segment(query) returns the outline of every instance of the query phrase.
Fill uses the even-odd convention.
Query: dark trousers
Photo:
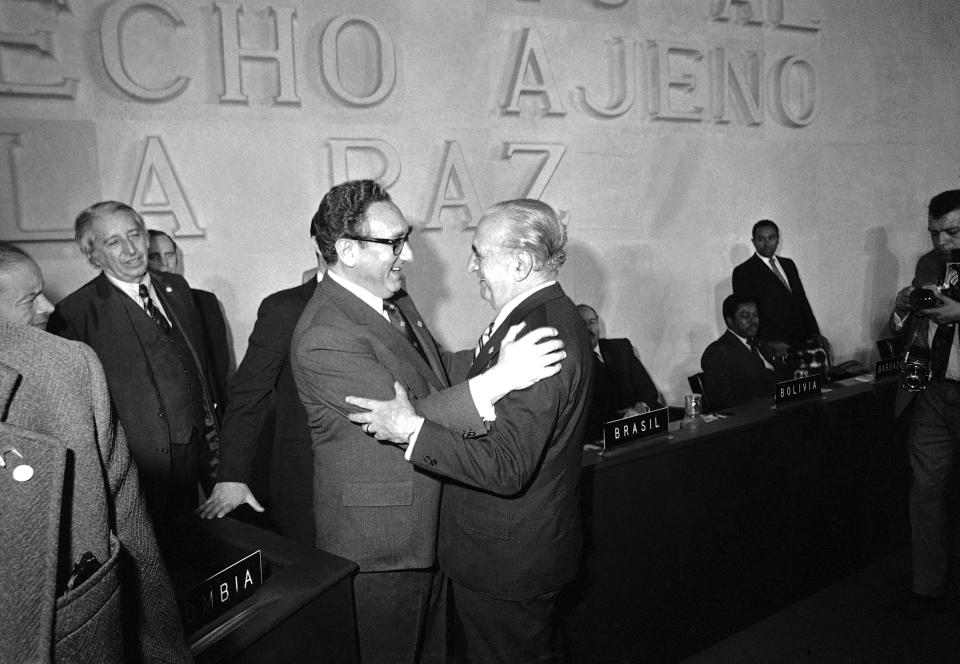
[[[441,575],[431,570],[394,571],[358,573],[354,579],[354,591],[361,664],[441,664],[446,661],[446,618],[444,610],[445,602]]]
[[[560,591],[554,591],[528,600],[514,601],[498,599],[469,589],[451,580],[451,591],[455,615],[465,640],[466,661],[472,664],[523,664],[565,662],[563,651],[557,600]]]
[[[921,595],[940,596],[946,593],[949,546],[947,519],[947,489],[960,438],[960,382],[935,380],[931,382],[925,391],[916,397],[910,423],[908,443],[912,473],[910,500],[911,543],[913,574],[913,591]]]

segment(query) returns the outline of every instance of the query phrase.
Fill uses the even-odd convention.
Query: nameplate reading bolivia
[[[242,601],[252,596],[263,583],[261,550],[257,550],[206,579],[186,593],[181,606],[181,610],[186,630],[188,634],[211,621]]]
[[[777,383],[775,390],[775,400],[777,406],[821,395],[821,385],[823,378],[822,374],[815,374],[808,376],[789,380]]]
[[[876,362],[875,367],[874,378],[877,379],[885,378],[891,376],[898,376],[902,369],[904,360],[902,357],[896,358],[881,360]]]
[[[603,429],[603,444],[604,450],[620,444],[655,435],[667,433],[668,429],[668,409],[664,407],[641,414],[605,423]]]

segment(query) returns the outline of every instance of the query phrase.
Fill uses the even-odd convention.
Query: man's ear
[[[518,250],[514,252],[514,276],[517,282],[521,282],[527,278],[533,270],[535,261],[531,253],[524,250]]]
[[[351,268],[356,265],[358,257],[358,241],[342,238],[336,241],[335,245],[338,257],[338,261],[346,266]]]

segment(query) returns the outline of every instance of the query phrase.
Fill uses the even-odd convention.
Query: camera
[[[912,291],[909,296],[911,308],[915,311],[939,307],[943,303],[932,288],[922,287],[924,288],[918,288]]]
[[[921,392],[925,390],[930,381],[932,375],[932,371],[929,358],[916,354],[912,351],[905,356],[900,376],[900,384],[902,389],[909,392]]]

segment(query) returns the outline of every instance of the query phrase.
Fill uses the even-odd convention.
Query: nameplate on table
[[[618,445],[655,435],[667,433],[669,421],[668,408],[664,407],[641,414],[605,423],[603,427],[603,447],[604,451]]]
[[[823,378],[823,374],[815,374],[804,377],[791,379],[786,381],[778,382],[775,388],[775,401],[777,406],[795,402],[812,397],[819,397],[821,394],[821,389]]]
[[[187,592],[181,604],[181,608],[185,629],[188,634],[210,622],[244,600],[252,596],[263,583],[261,550],[257,550],[209,577]]]
[[[902,369],[904,361],[903,357],[880,360],[876,362],[875,367],[874,378],[879,379],[899,375]]]

